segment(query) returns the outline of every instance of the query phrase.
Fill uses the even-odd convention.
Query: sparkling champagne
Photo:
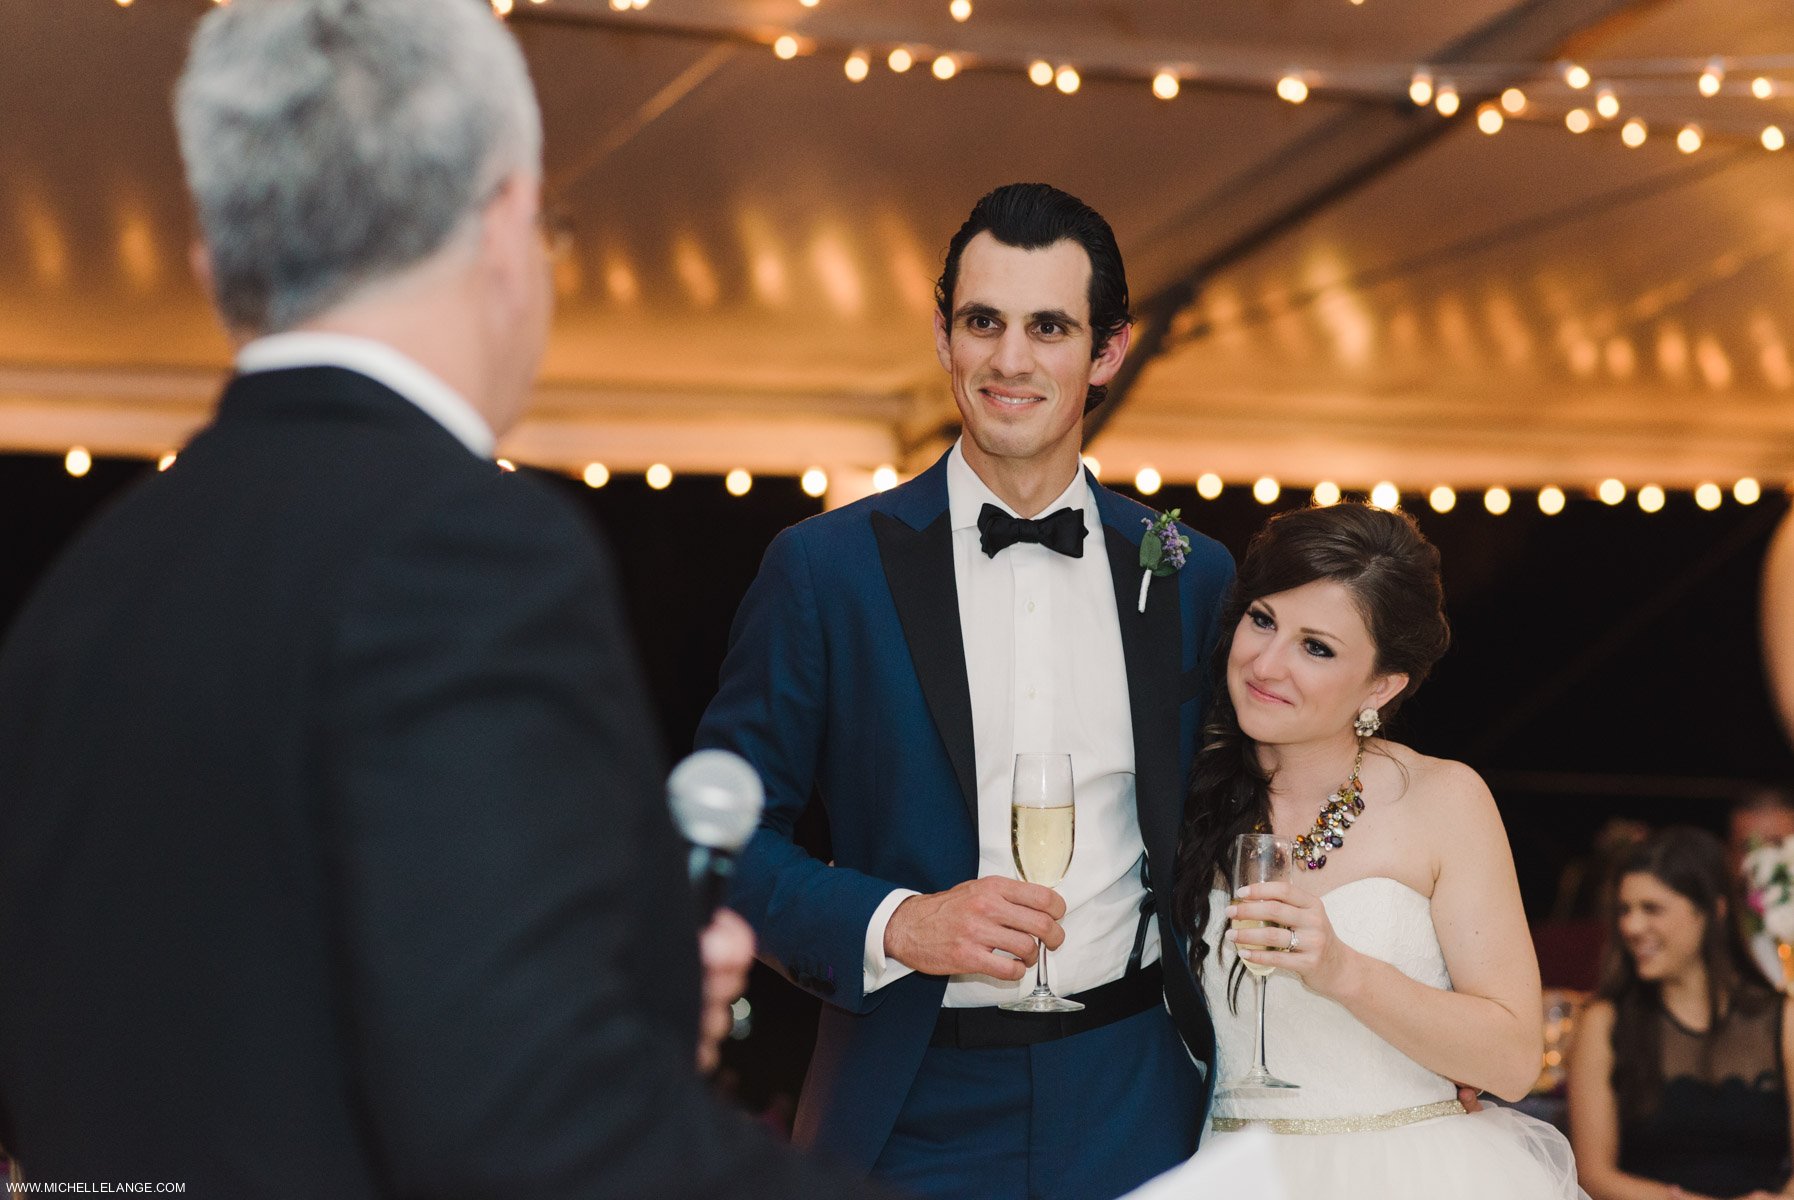
[[[1261,977],[1270,975],[1275,970],[1273,966],[1241,958],[1241,963],[1248,972]],[[1233,924],[1236,929],[1271,927],[1271,923],[1257,920],[1234,920]]]
[[[1070,807],[1038,808],[1017,805],[1012,807],[1012,848],[1019,872],[1025,881],[1049,887],[1056,886],[1063,878],[1072,857],[1074,841],[1074,809]]]

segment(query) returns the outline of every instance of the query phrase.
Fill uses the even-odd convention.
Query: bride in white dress
[[[1505,833],[1491,794],[1473,770],[1373,736],[1425,677],[1448,644],[1436,553],[1408,517],[1356,504],[1281,514],[1256,537],[1242,566],[1217,653],[1226,672],[1195,769],[1176,900],[1184,928],[1202,931],[1192,945],[1218,1035],[1220,1089],[1252,1067],[1255,1011],[1237,956],[1277,968],[1267,982],[1267,1066],[1300,1089],[1214,1099],[1204,1146],[1253,1126],[1269,1128],[1292,1197],[1553,1200],[1582,1197],[1568,1144],[1554,1128],[1493,1104],[1465,1114],[1458,1084],[1514,1100],[1528,1092],[1541,1065],[1540,981]],[[1227,884],[1234,838],[1268,831],[1297,845],[1294,883],[1260,884],[1230,900]]]

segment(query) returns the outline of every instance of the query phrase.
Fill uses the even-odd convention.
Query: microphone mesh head
[[[763,785],[755,769],[744,759],[728,750],[706,749],[686,757],[674,769],[668,780],[669,804],[676,824],[689,843],[732,853],[742,848],[757,826],[764,801]]]

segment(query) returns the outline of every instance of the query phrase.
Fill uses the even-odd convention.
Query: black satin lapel
[[[956,586],[950,518],[945,512],[920,532],[889,514],[874,512],[871,519],[885,575],[928,708],[941,737],[975,826],[978,812],[973,721]]]
[[[1138,608],[1142,573],[1137,545],[1111,526],[1103,526],[1115,586],[1118,617],[1128,681],[1136,763],[1136,801],[1143,842],[1148,852],[1155,890],[1168,902],[1171,874],[1183,805],[1183,782],[1179,777],[1179,686],[1182,656],[1178,582],[1175,576],[1152,577],[1144,614]]]

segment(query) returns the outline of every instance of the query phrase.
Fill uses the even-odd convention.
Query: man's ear
[[[933,325],[938,359],[943,368],[950,373],[952,369],[950,335],[950,331],[946,319],[937,306],[933,314]]]
[[[480,215],[480,253],[484,269],[494,272],[508,285],[530,286],[534,276],[525,274],[533,256],[541,253],[538,237],[539,184],[525,172],[513,172],[498,188]]]
[[[1131,338],[1131,325],[1124,325],[1111,335],[1094,360],[1089,385],[1094,386],[1107,386],[1117,373],[1129,347]]]
[[[200,238],[195,237],[190,243],[188,249],[188,262],[193,276],[205,294],[209,299],[215,297],[215,275],[209,249]]]

